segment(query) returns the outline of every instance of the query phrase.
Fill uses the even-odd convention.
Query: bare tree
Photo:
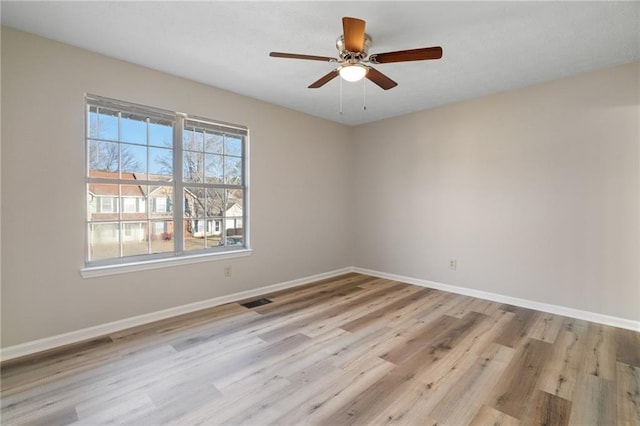
[[[120,170],[138,170],[140,167],[140,161],[132,151],[130,146],[116,142],[98,141],[92,140],[89,145],[89,162],[90,170],[110,172],[116,172],[120,164]],[[94,115],[90,121],[90,125],[89,134],[99,139],[102,134],[108,134],[110,130],[110,123],[102,119],[100,113],[93,113]]]
[[[92,142],[90,145],[90,170],[110,172],[117,172],[119,163],[119,155],[121,161],[120,166],[122,170],[138,170],[140,167],[140,162],[131,151],[129,146],[116,143],[104,142]]]

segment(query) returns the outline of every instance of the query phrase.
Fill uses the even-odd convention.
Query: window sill
[[[253,250],[251,249],[243,249],[221,253],[210,253],[205,254],[154,260],[115,265],[82,268],[80,271],[81,275],[85,279],[119,274],[164,268],[205,262],[231,259],[250,256]]]

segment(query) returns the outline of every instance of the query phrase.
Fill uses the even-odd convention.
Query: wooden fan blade
[[[336,69],[330,72],[322,77],[318,80],[307,87],[309,88],[319,88],[338,76],[339,74],[338,70]]]
[[[440,59],[442,56],[442,48],[438,46],[432,47],[390,52],[370,55],[369,60],[371,63],[378,64],[400,62]]]
[[[383,89],[387,90],[397,86],[397,83],[382,73],[371,67],[367,67],[369,68],[365,77]]]
[[[320,56],[297,54],[278,52],[270,52],[269,57],[285,58],[296,59],[311,60],[331,62],[336,62],[337,60],[336,58]]]
[[[342,17],[343,27],[343,32],[345,47],[346,50],[354,53],[362,51],[364,46],[365,26],[365,21],[360,19],[347,17]]]

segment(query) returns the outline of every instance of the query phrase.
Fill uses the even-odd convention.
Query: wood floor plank
[[[532,326],[528,333],[528,337],[529,337],[550,343],[554,343],[560,331],[565,320],[565,317],[560,316],[548,313],[546,313],[539,316],[536,322]]]
[[[291,385],[271,393],[262,398],[260,404],[255,404],[230,417],[227,413],[221,413],[216,420],[223,424],[271,424],[284,412],[292,406],[296,406],[300,404],[310,397],[314,392],[320,392],[330,386],[332,382],[339,380],[343,376],[343,372],[328,363],[318,363],[303,372],[306,378],[308,377],[310,381],[303,381],[307,386],[300,386],[301,383],[295,380],[291,380]]]
[[[532,405],[530,404],[523,418],[522,424],[527,426],[552,425],[563,426],[568,425],[571,409],[571,402],[567,400],[540,390],[536,390]]]
[[[417,290],[395,300],[392,300],[391,303],[375,307],[368,307],[368,312],[355,318],[355,319],[340,324],[340,328],[352,332],[356,331],[376,323],[387,316],[397,313],[423,300],[425,296],[429,295],[433,291],[430,289],[417,289]]]
[[[456,303],[457,295],[437,290],[433,290],[425,294],[418,302],[412,303],[403,308],[401,308],[394,312],[390,312],[380,319],[390,328],[401,327],[409,321],[418,320],[427,323],[437,318]]]
[[[231,386],[248,386],[247,380],[254,380],[255,376],[267,374],[278,375],[286,378],[307,367],[328,358],[328,346],[349,339],[348,333],[341,330],[333,330],[315,339],[309,339],[306,335],[304,345],[290,337],[286,339],[293,343],[273,356],[252,362],[245,362],[238,365],[214,380],[214,384],[220,389],[224,391]]]
[[[622,363],[617,363],[617,384],[616,388],[617,392],[616,396],[617,406],[617,416],[618,424],[627,426],[636,425],[640,425],[640,368]]]
[[[500,381],[494,388],[493,396],[488,400],[489,404],[498,410],[518,419],[522,420],[523,415],[528,405],[532,403],[534,392],[537,387],[537,380],[543,369],[544,364],[550,355],[552,345],[535,339],[527,339],[522,346],[518,348],[514,357],[502,376]]]
[[[488,315],[492,315],[496,313],[500,308],[502,304],[488,300],[473,298],[473,300],[469,307],[470,311],[482,313]]]
[[[615,328],[600,324],[591,323],[588,330],[584,363],[582,369],[595,376],[608,380],[615,380],[616,376],[616,363]]]
[[[461,318],[468,314],[468,313],[473,312],[472,308],[476,299],[471,297],[465,296],[460,296],[459,301],[456,305],[446,312],[447,315],[459,318]]]
[[[116,393],[123,393],[127,391],[122,381],[129,377],[130,381],[141,382],[138,376],[140,371],[147,366],[149,372],[155,371],[148,359],[142,359],[142,356],[148,356],[158,364],[164,364],[165,357],[175,354],[175,350],[165,345],[149,348],[145,353],[139,352],[129,358],[117,359],[105,368],[100,360],[95,370],[90,370],[93,374],[87,375],[85,365],[78,371],[69,371],[62,377],[56,376],[50,380],[45,380],[37,387],[30,387],[22,392],[2,396],[2,421],[10,421],[21,418],[27,414],[36,412],[45,419],[53,413],[63,411],[108,392]]]
[[[343,405],[364,391],[395,367],[395,365],[375,356],[369,356],[357,363],[348,366],[342,370],[341,379],[332,386],[326,388],[321,392],[313,395],[293,408],[287,411],[274,421],[275,424],[284,425],[296,424],[303,418],[305,423],[316,424],[327,424],[327,418]]]
[[[530,330],[530,329],[536,322],[541,313],[526,308],[508,307],[504,309],[515,314],[510,324],[496,340],[496,343],[511,347],[516,347],[526,337]]]
[[[343,324],[352,322],[369,313],[379,310],[383,310],[388,311],[388,306],[392,304],[396,301],[420,292],[420,287],[403,285],[399,287],[394,287],[394,290],[384,295],[377,295],[376,300],[369,300],[367,304],[360,302],[346,307],[341,305],[340,310],[334,311],[321,320],[317,321],[302,328],[301,332],[311,337],[324,333],[325,330],[336,327],[342,327]]]
[[[589,374],[581,374],[578,379],[576,390],[572,400],[572,404],[571,415],[569,421],[569,425],[575,426],[594,425],[617,425],[616,390],[613,381],[607,380],[600,377]]]
[[[80,404],[75,408],[78,416],[77,424],[91,425],[100,424],[105,424],[128,423],[132,417],[143,417],[146,413],[150,413],[155,410],[155,406],[147,394],[142,393],[138,394],[134,393],[120,396],[106,400],[93,400]]]
[[[158,425],[170,423],[186,415],[193,410],[201,407],[211,401],[222,397],[222,393],[212,384],[207,372],[198,371],[184,374],[173,380],[164,380],[148,389],[147,393],[156,408],[151,412],[144,412],[137,416],[130,416],[130,425]]]
[[[461,326],[462,320],[448,315],[444,315],[431,327],[422,327],[422,332],[408,339],[403,346],[395,346],[388,352],[381,355],[382,358],[399,366],[404,362],[413,357],[418,353],[430,353],[434,354],[438,348],[433,348],[433,343],[442,335],[444,335],[456,327]],[[446,342],[441,342],[440,350],[448,347]],[[477,318],[477,313],[476,316],[469,318],[474,322]]]
[[[540,378],[538,382],[538,388],[546,392],[571,401],[571,399],[575,389],[577,378],[582,371],[587,351],[587,334],[589,325],[587,322],[573,319],[567,319],[562,330],[553,345],[551,354],[549,360],[545,364]]]
[[[520,421],[487,405],[483,405],[475,417],[469,424],[471,426],[484,426],[488,425],[497,426],[520,426]]]
[[[362,290],[355,294],[351,294],[339,299],[320,305],[315,305],[315,309],[309,310],[307,315],[297,315],[289,321],[285,321],[280,324],[263,331],[258,335],[262,338],[269,341],[273,341],[296,332],[302,332],[301,328],[306,327],[306,334],[311,334],[309,327],[314,327],[318,333],[322,333],[333,322],[338,322],[342,321],[340,315],[348,314],[350,310],[359,308],[388,295],[404,289],[406,285],[395,283],[386,280],[380,282],[380,287]]]
[[[2,364],[0,388],[1,424],[14,425],[112,424],[151,425],[271,424],[289,425],[380,424],[456,426],[462,424],[640,425],[640,333],[370,276],[353,273],[264,295],[273,303],[250,309],[235,302],[105,335],[94,340]]]
[[[492,342],[510,322],[514,314],[504,311],[500,311],[497,317],[489,319],[478,324],[471,333],[466,336],[448,352],[447,356],[437,360],[416,371],[415,379],[407,386],[398,393],[394,400],[377,415],[369,420],[371,424],[402,424],[421,423],[422,419],[429,418],[429,414],[440,402],[454,385],[464,377],[464,373],[476,363],[479,356],[492,345]]]
[[[273,303],[255,307],[254,311],[266,315],[273,314],[281,316],[287,313],[298,312],[302,309],[310,308],[321,306],[327,301],[341,299],[346,295],[373,288],[362,285],[369,282],[379,283],[381,281],[372,277],[355,277],[344,281],[330,282],[320,286],[309,285],[298,292],[291,289],[283,290],[278,298],[278,293],[265,295],[264,297],[273,301]],[[237,303],[243,303],[242,300]],[[339,285],[340,282],[345,284]]]
[[[411,388],[416,380],[416,372],[422,368],[441,359],[448,351],[468,334],[472,332],[473,325],[482,320],[484,315],[476,313],[470,313],[465,318],[461,319],[446,316],[433,331],[433,335],[414,340],[418,344],[407,351],[411,356],[407,356],[398,351],[393,351],[382,358],[395,364],[396,368],[340,409],[333,415],[326,420],[330,424],[353,424],[357,422],[368,423],[393,400],[406,389]]]
[[[616,343],[615,347],[616,351],[616,360],[619,362],[636,367],[640,367],[640,333],[618,328],[615,328],[615,339]]]
[[[495,344],[482,354],[474,365],[465,372],[463,377],[448,391],[435,408],[429,413],[429,417],[434,419],[443,424],[468,424],[477,415],[483,404],[487,389],[494,387],[511,360],[515,351],[511,348]]]
[[[201,425],[220,424],[219,418],[223,416],[234,416],[256,405],[256,401],[261,401],[268,396],[281,390],[291,387],[291,383],[283,377],[277,376],[263,376],[259,382],[250,389],[250,393],[245,389],[240,389],[233,392],[228,391],[218,398],[212,399],[207,403],[187,411],[187,413],[167,423],[173,425]]]

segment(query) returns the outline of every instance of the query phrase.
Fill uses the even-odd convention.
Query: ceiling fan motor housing
[[[369,49],[371,45],[372,41],[371,37],[365,33],[362,51],[358,52],[351,52],[345,49],[344,35],[339,36],[336,41],[336,47],[339,52],[340,58],[345,61],[352,61],[356,62],[360,60],[363,60],[367,57]]]

